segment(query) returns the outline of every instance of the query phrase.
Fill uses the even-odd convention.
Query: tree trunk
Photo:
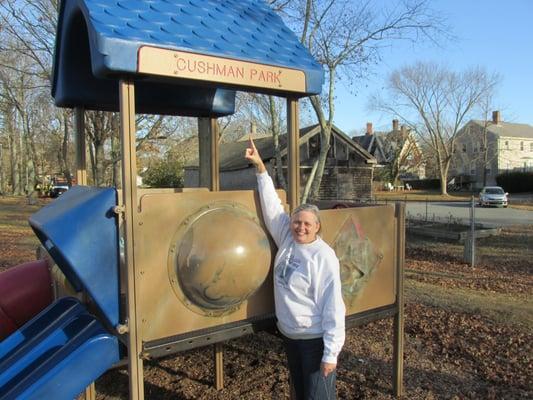
[[[70,114],[68,110],[64,110],[63,115],[63,120],[64,124],[63,135],[61,145],[61,150],[60,154],[61,158],[62,173],[67,181],[69,186],[72,185],[72,179],[71,172],[69,167],[68,158],[68,150],[70,133],[69,126]]]
[[[285,190],[287,190],[287,186],[285,178],[283,174],[283,167],[281,154],[281,150],[279,144],[279,138],[280,132],[279,125],[278,114],[275,109],[275,105],[273,96],[268,96],[269,100],[269,108],[272,134],[274,143],[275,164],[277,183]]]
[[[319,195],[320,185],[322,180],[327,158],[328,153],[331,134],[331,126],[325,125],[327,126],[322,127],[320,135],[321,143],[319,156],[318,158],[316,174],[311,187],[311,199],[318,199]]]

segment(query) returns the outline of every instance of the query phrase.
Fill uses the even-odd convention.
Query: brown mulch
[[[405,332],[404,399],[528,399],[533,397],[531,361],[533,333],[516,332],[513,328],[498,325],[480,316],[448,312],[443,309],[408,303],[406,307]],[[145,391],[147,399],[288,399],[288,377],[281,340],[265,332],[224,343],[225,388],[218,392],[214,387],[214,368],[213,351],[211,347],[196,349],[162,360],[150,361],[145,364]],[[346,342],[339,361],[337,390],[339,399],[393,399],[391,382],[392,366],[392,320],[382,320],[348,330]],[[122,369],[108,372],[97,383],[98,399],[127,399],[127,371]]]

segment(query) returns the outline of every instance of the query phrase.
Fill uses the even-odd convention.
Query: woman
[[[297,399],[336,399],[335,387],[337,358],[344,343],[345,335],[345,308],[341,293],[339,262],[333,250],[318,235],[320,228],[319,212],[316,206],[304,204],[296,208],[290,217],[286,214],[269,175],[257,149],[250,137],[250,147],[246,149],[245,157],[256,167],[258,186],[264,220],[278,248],[274,266],[274,295],[278,329],[283,336],[291,378]]]

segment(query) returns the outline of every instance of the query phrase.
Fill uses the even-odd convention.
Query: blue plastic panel
[[[106,56],[99,51],[97,42],[103,37],[95,31],[89,16],[89,10],[81,0],[66,0],[61,2],[61,7],[57,33],[53,72],[52,96],[59,107],[71,107],[82,106],[87,109],[119,111],[118,84],[120,78],[135,79],[136,101],[136,113],[142,113],[210,117],[217,117],[234,113],[235,107],[235,91],[208,87],[189,86],[173,81],[152,81],[133,76],[123,70],[120,77],[116,75],[117,71],[103,80],[93,74],[94,63]],[[111,51],[110,57],[128,57],[133,48],[131,40],[119,40]],[[113,2],[102,2],[108,4],[117,4]]]
[[[218,116],[233,113],[235,92],[211,86],[189,86],[183,81],[136,75],[139,48],[146,45],[201,54],[300,70],[306,76],[306,91],[302,96],[320,93],[324,75],[322,67],[300,43],[296,36],[285,26],[281,19],[263,1],[247,0],[63,0],[60,11],[54,63],[52,94],[59,106],[83,105],[88,108],[117,110],[117,77],[128,77],[139,82],[139,91],[145,94],[137,105],[138,112],[208,116]],[[228,89],[246,90],[238,86],[229,86]],[[163,86],[153,85],[159,81]]]
[[[0,398],[4,400],[11,399],[72,399],[94,380],[119,360],[118,339],[107,332],[95,317],[87,313],[80,303],[81,312],[74,312],[72,305],[76,300],[69,299],[66,303],[62,299],[48,307],[42,314],[25,324],[23,331],[37,333],[41,327],[43,332],[34,337],[30,337],[18,346],[18,350],[1,359],[0,362],[10,361],[7,365],[0,368]],[[67,310],[71,311],[58,314],[58,310]],[[41,326],[43,321],[48,321],[47,325]]]
[[[70,297],[65,297],[56,301],[32,319],[31,323],[27,323],[4,340],[0,342],[0,371],[4,371],[15,359],[19,359],[25,355],[32,347],[50,332],[50,330],[54,330],[65,325],[69,320],[85,311],[85,307],[83,307],[77,299]]]
[[[117,194],[115,188],[97,188],[82,186],[74,186],[51,203],[30,217],[30,225],[44,246],[76,290],[86,290],[111,325],[116,326],[119,320],[119,260],[118,227],[113,208],[117,203],[116,198]]]

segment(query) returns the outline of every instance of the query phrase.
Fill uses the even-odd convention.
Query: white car
[[[479,205],[483,207],[484,206],[499,206],[508,207],[508,193],[504,191],[501,187],[497,186],[485,186],[481,191],[479,195]]]

